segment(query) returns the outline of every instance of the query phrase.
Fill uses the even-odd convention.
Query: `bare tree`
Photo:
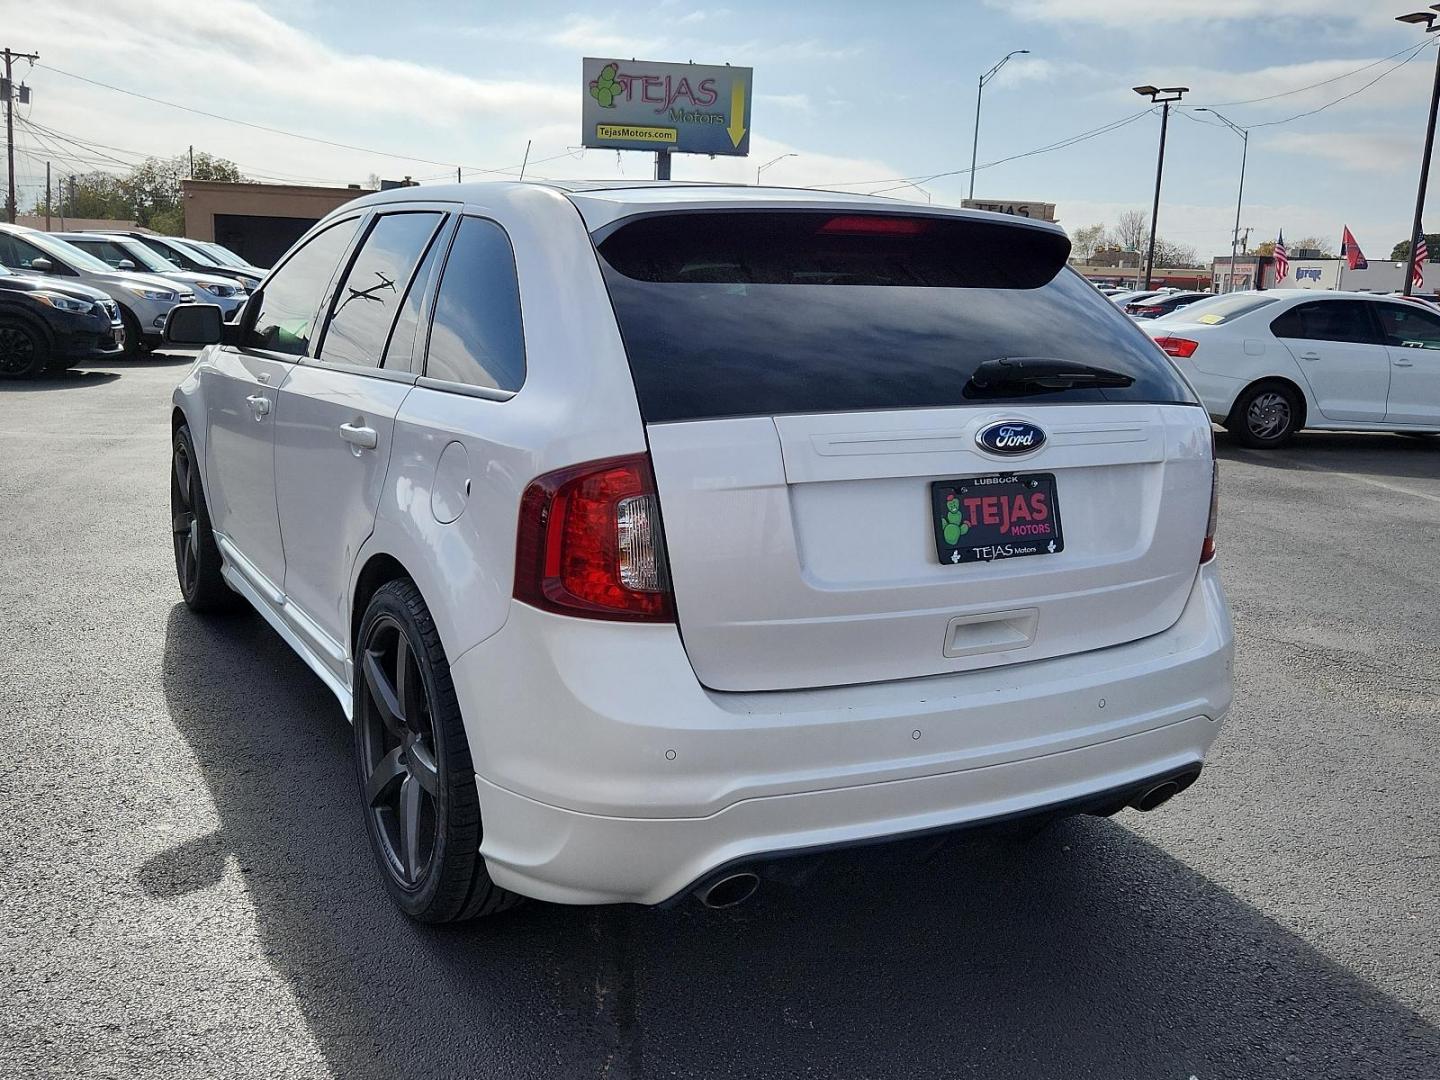
[[[1072,245],[1072,257],[1083,262],[1089,260],[1104,242],[1107,227],[1102,223],[1077,228],[1071,237]]]
[[[1195,248],[1189,245],[1169,241],[1162,237],[1157,237],[1155,260],[1157,266],[1174,267],[1193,267],[1199,265],[1197,252]]]
[[[1333,257],[1334,253],[1330,243],[1316,236],[1306,236],[1293,241],[1287,248],[1291,251],[1311,250],[1319,252],[1319,257],[1326,258]]]
[[[1109,232],[1108,237],[1123,250],[1132,251],[1141,251],[1149,238],[1148,217],[1142,210],[1130,210],[1122,213],[1117,220],[1116,224]]]

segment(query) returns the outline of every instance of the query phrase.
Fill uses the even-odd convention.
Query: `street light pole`
[[[1213,109],[1202,107],[1195,110],[1199,112],[1209,112],[1242,137],[1242,160],[1234,230],[1232,234],[1232,251],[1229,282],[1225,292],[1234,291],[1235,277],[1235,267],[1240,230],[1240,223],[1246,165],[1248,153],[1248,129],[1235,123]]]
[[[978,137],[983,91],[985,86],[1013,56],[1030,53],[1026,48],[1010,52],[988,71],[979,77],[977,91],[977,98],[974,128],[972,143],[972,162],[970,170],[969,191],[968,199],[973,200],[978,150]]]
[[[756,184],[759,185],[761,174],[770,167],[787,158],[798,157],[799,153],[791,152],[779,156],[757,167],[756,174]]]
[[[1167,135],[1169,107],[1171,103],[1179,101],[1189,87],[1174,87],[1160,88],[1147,85],[1133,88],[1136,93],[1150,98],[1151,102],[1162,104],[1162,122],[1148,247],[1143,288],[1148,290],[1152,283],[1157,232],[1158,211]]]
[[[1403,288],[1403,295],[1410,296],[1413,292],[1414,262],[1421,239],[1423,210],[1425,200],[1437,118],[1437,109],[1440,105],[1440,50],[1437,50],[1437,60],[1429,111],[1412,227],[1409,260]],[[1440,4],[1431,4],[1432,11],[1413,13],[1397,17],[1397,21],[1415,25],[1423,24],[1427,34],[1440,30],[1435,12],[1440,10]]]

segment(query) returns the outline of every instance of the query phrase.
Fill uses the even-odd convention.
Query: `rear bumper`
[[[563,903],[662,902],[723,866],[766,856],[955,827],[1071,804],[1202,764],[1230,702],[1232,639],[1228,613],[1214,565],[1203,568],[1182,617],[1170,630],[1145,640],[1074,656],[950,676],[811,691],[719,695],[698,686],[673,628],[616,626],[552,616],[517,605],[504,629],[451,664],[477,767],[484,828],[482,851],[496,883],[526,895]]]

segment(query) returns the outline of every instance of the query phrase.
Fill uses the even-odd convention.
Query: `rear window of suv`
[[[1141,331],[1065,263],[1070,244],[1061,234],[1026,226],[955,218],[807,211],[670,212],[630,220],[596,236],[602,268],[623,336],[644,420],[658,422],[747,415],[872,410],[1022,401],[1035,403],[1126,402],[1195,403],[1180,377]],[[1062,380],[1057,385],[978,389],[977,367],[1004,358],[1083,365],[1111,376],[1103,387]]]

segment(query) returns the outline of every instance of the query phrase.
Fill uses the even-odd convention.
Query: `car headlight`
[[[29,293],[36,300],[58,310],[80,314],[90,314],[94,306],[94,302],[81,300],[57,293],[41,291]]]
[[[199,282],[196,287],[212,295],[223,298],[230,298],[237,294],[237,287],[219,282]]]
[[[177,294],[171,291],[161,290],[139,285],[124,284],[122,287],[135,294],[151,301],[173,301],[177,299]]]

